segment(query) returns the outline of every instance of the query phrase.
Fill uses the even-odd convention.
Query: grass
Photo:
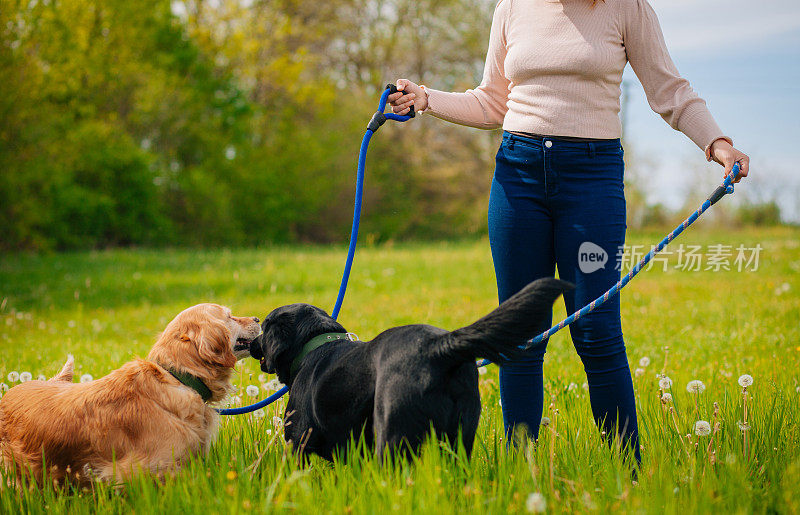
[[[551,420],[537,442],[508,449],[503,439],[496,366],[480,377],[483,411],[475,451],[470,461],[456,448],[430,442],[413,462],[382,463],[355,447],[346,463],[297,465],[274,417],[282,413],[282,400],[269,408],[263,416],[224,417],[218,440],[207,457],[196,459],[176,476],[157,481],[143,476],[119,489],[101,485],[92,490],[74,491],[48,487],[18,493],[0,484],[0,513],[83,512],[140,513],[159,512],[238,513],[252,510],[340,513],[435,512],[526,512],[530,494],[539,491],[551,512],[709,512],[800,512],[800,299],[800,230],[788,228],[715,232],[693,229],[676,243],[701,245],[705,254],[710,244],[762,246],[758,271],[663,271],[658,267],[642,273],[623,292],[623,325],[632,369],[643,368],[634,378],[644,458],[637,485],[631,481],[627,463],[602,440],[592,420],[582,367],[565,330],[551,339],[545,365],[546,414]],[[52,376],[70,353],[76,355],[77,373],[100,377],[133,357],[145,355],[158,332],[177,312],[194,303],[212,301],[230,305],[236,314],[262,316],[280,304],[303,301],[332,308],[345,251],[339,247],[282,247],[257,250],[127,250],[45,255],[4,255],[0,259],[0,383],[13,371]],[[496,295],[487,241],[449,243],[386,245],[359,249],[340,321],[366,341],[392,325],[423,322],[453,329],[472,321],[495,306]],[[246,403],[245,386],[264,382],[253,360],[241,365],[236,380]],[[743,420],[743,395],[736,378],[745,373],[755,377],[747,391],[748,453],[738,423]],[[708,436],[697,437],[692,430],[698,418],[715,424],[714,403],[718,403],[719,430]],[[673,380],[671,404],[661,403],[657,374],[664,373]],[[650,245],[662,238],[658,233],[629,234],[629,243]],[[700,378],[708,388],[698,396],[686,392],[687,382]],[[565,314],[559,301],[555,317]]]

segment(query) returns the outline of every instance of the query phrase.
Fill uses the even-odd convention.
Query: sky
[[[786,219],[800,223],[800,157],[797,150],[800,145],[800,1],[791,0],[649,0],[659,17],[666,42],[678,70],[706,102],[722,130],[734,140],[734,145],[751,157],[750,177],[737,188],[752,200],[776,198]],[[700,186],[706,189],[721,179],[722,170],[719,165],[706,163],[701,151],[687,138],[667,125],[648,105],[641,86],[629,66],[623,79],[629,81],[626,126],[627,151],[639,158],[639,179],[652,202],[661,202],[674,209],[682,204],[688,192]]]

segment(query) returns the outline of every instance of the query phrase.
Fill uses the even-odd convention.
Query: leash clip
[[[355,341],[359,341],[359,340],[358,336],[354,333],[350,332],[347,332],[346,335],[347,340],[355,342]]]

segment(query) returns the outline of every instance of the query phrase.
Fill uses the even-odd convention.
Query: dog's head
[[[262,371],[277,374],[280,381],[285,384],[290,384],[290,370],[292,362],[300,353],[304,345],[316,336],[331,332],[345,332],[344,327],[333,319],[323,310],[314,306],[306,304],[293,304],[276,308],[266,317],[262,324],[263,333],[250,343],[250,354],[255,358],[260,360]]]
[[[189,308],[180,313],[169,323],[149,354],[147,358],[162,365],[186,372],[210,381],[221,380],[226,381],[237,361],[250,355],[250,342],[260,334],[259,318],[253,317],[234,317],[229,308],[215,304],[200,304]],[[209,388],[216,389],[208,383]]]

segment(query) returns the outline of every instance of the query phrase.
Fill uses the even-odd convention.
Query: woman
[[[732,141],[722,133],[704,103],[678,73],[668,54],[656,15],[647,0],[500,0],[494,13],[483,79],[479,87],[459,94],[428,89],[403,78],[397,81],[399,92],[389,97],[394,113],[405,114],[413,103],[416,110],[451,122],[485,129],[504,128],[489,200],[489,236],[501,303],[535,278],[554,275],[556,266],[560,277],[577,285],[564,299],[569,314],[593,300],[619,280],[619,269],[613,265],[624,243],[626,226],[620,117],[620,84],[627,61],[639,77],[651,107],[676,129],[685,134],[728,172],[739,161],[742,176],[747,176],[749,157],[732,147]],[[573,343],[585,367],[594,419],[607,436],[618,434],[639,460],[638,432],[633,386],[621,330],[619,296],[615,296],[600,308],[569,326]],[[506,435],[522,424],[537,438],[543,407],[543,345],[530,352],[526,359],[500,368],[500,388]],[[600,261],[589,261],[590,254]]]

